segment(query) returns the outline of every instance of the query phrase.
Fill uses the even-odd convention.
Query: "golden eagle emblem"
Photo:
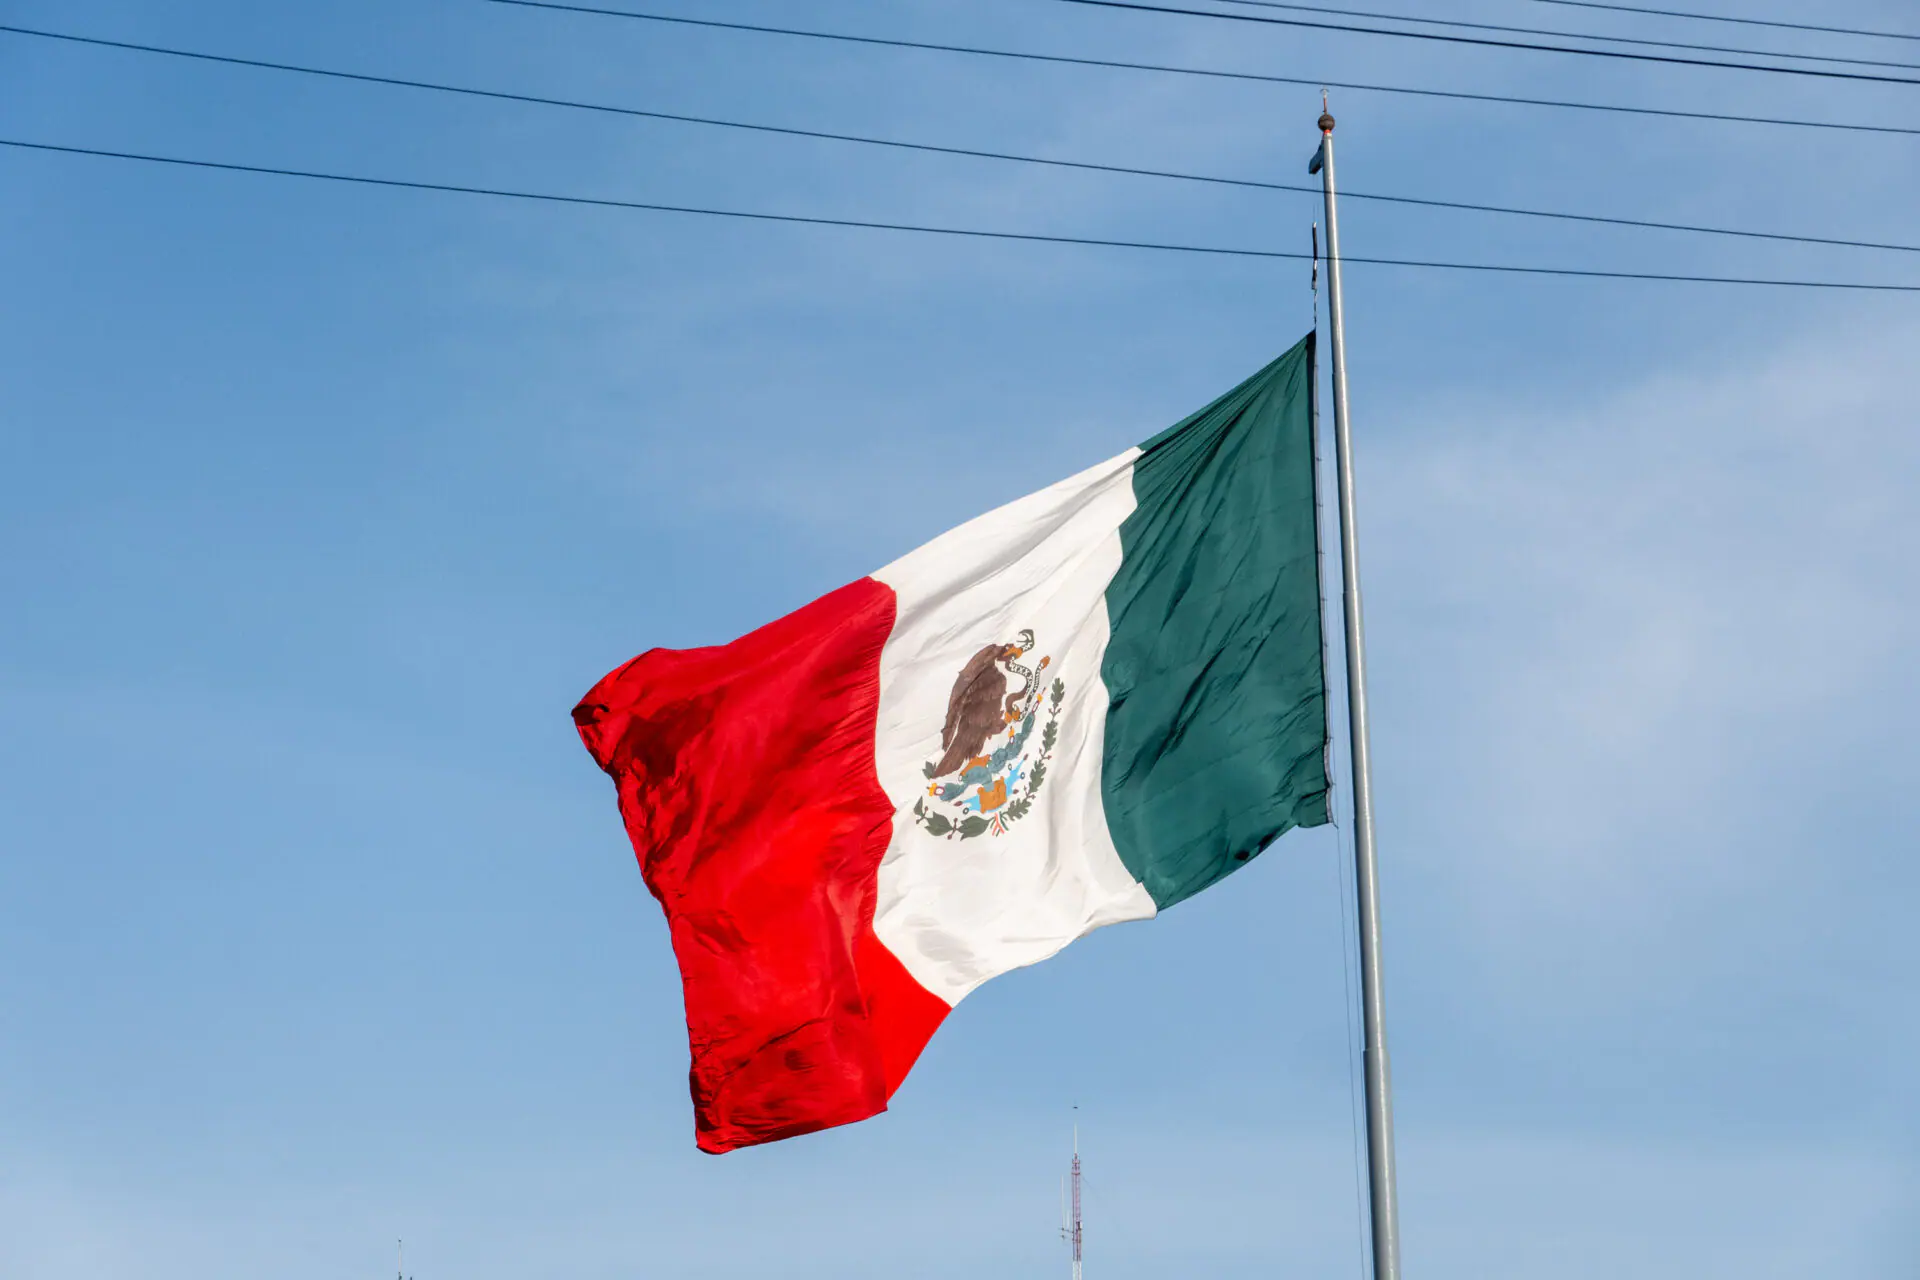
[[[1058,734],[1058,720],[1067,689],[1057,677],[1048,688],[1041,687],[1042,675],[1052,662],[1044,655],[1031,668],[1019,662],[1035,649],[1035,632],[1026,628],[1012,641],[984,646],[963,666],[952,687],[941,735],[942,755],[922,766],[929,787],[912,811],[916,822],[937,837],[966,839],[985,834],[1002,835],[1009,825],[1025,816],[1044,781]],[[1021,677],[1022,685],[1009,693],[1009,675]],[[1031,739],[1037,726],[1041,728],[1037,752]]]

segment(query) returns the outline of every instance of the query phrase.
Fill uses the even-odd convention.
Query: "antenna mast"
[[[1082,1280],[1079,1271],[1079,1249],[1081,1249],[1081,1217],[1079,1217],[1079,1122],[1073,1125],[1073,1215],[1073,1223],[1069,1228],[1068,1244],[1073,1248],[1073,1280]]]
[[[1073,1172],[1060,1179],[1060,1239],[1068,1245],[1068,1250],[1073,1256],[1073,1280],[1082,1280],[1078,1270],[1081,1263],[1081,1216],[1079,1212],[1079,1121],[1073,1121]],[[1068,1218],[1068,1181],[1073,1185],[1073,1213]],[[1080,1107],[1072,1107],[1078,1112]]]

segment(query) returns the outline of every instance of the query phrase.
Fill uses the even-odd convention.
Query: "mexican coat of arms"
[[[1034,631],[1026,628],[1012,642],[987,645],[975,654],[959,673],[951,693],[941,737],[942,755],[922,766],[928,789],[912,810],[915,821],[936,837],[968,839],[987,834],[998,836],[1027,814],[1044,781],[1058,737],[1058,724],[1066,689],[1057,677],[1048,688],[1041,683],[1052,658],[1043,655],[1031,668],[1020,663],[1035,647]],[[1020,677],[1022,686],[1009,692],[1009,675]]]

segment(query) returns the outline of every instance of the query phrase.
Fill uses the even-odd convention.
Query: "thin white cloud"
[[[1909,359],[1920,333],[1910,329],[1797,343],[1706,374],[1669,375],[1593,403],[1457,407],[1413,417],[1368,451],[1364,508],[1375,647],[1396,695],[1411,703],[1388,716],[1388,750],[1403,773],[1422,776],[1419,820],[1451,827],[1455,869],[1479,898],[1521,899],[1574,914],[1621,911],[1649,898],[1745,874],[1792,851],[1768,831],[1819,809],[1819,788],[1912,706],[1917,691],[1903,657],[1914,637],[1920,582],[1920,511],[1911,498],[1920,475],[1920,374]]]

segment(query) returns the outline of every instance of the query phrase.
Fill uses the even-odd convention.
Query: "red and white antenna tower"
[[[1082,1216],[1082,1168],[1078,1150],[1076,1121],[1074,1128],[1073,1155],[1069,1180],[1071,1185],[1069,1218],[1067,1188],[1063,1185],[1062,1208],[1063,1212],[1062,1239],[1069,1245],[1073,1280],[1082,1280],[1083,1221]]]

